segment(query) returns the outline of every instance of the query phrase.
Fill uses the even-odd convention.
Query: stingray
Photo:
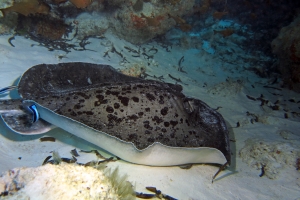
[[[211,108],[201,100],[185,96],[180,85],[132,77],[124,75],[108,65],[74,62],[76,63],[44,64],[37,65],[28,69],[22,76],[17,87],[21,99],[5,100],[0,101],[0,113],[3,120],[10,129],[20,134],[28,135],[45,133],[55,126],[63,129],[89,142],[94,144],[126,161],[138,164],[154,166],[169,166],[199,163],[210,163],[222,165],[231,161],[228,131],[223,117],[215,110]],[[27,108],[34,105],[40,119],[33,120],[34,113]]]

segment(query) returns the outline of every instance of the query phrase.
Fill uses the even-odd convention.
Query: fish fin
[[[12,110],[4,113],[0,113],[3,120],[7,126],[9,128],[13,131],[23,135],[33,135],[45,133],[49,131],[54,128],[54,126],[47,122],[41,119],[40,119],[34,123],[32,123],[32,116],[20,110]]]

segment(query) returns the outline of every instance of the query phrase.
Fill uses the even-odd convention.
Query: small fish
[[[43,137],[39,139],[41,140],[39,141],[43,142],[47,141],[51,142],[55,142],[57,140],[53,137]]]
[[[258,176],[261,177],[265,175],[265,165],[262,165],[261,170],[261,174]]]
[[[73,155],[72,156],[78,157],[79,155],[76,149],[76,148],[70,151],[72,152],[69,152]]]
[[[32,113],[32,123],[34,123],[39,120],[39,112],[38,112],[35,104],[33,104],[28,107],[29,109]]]
[[[4,94],[8,92],[17,88],[17,86],[10,86],[0,89],[0,94]]]
[[[48,163],[48,162],[52,157],[53,156],[50,156],[46,157],[46,159],[44,161],[42,165],[44,165]]]

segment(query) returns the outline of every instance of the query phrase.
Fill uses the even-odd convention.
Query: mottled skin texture
[[[178,147],[212,147],[220,150],[230,163],[230,152],[228,131],[223,118],[219,113],[212,109],[206,104],[200,100],[186,97],[182,92],[182,86],[157,81],[145,80],[124,75],[107,65],[100,65],[88,63],[62,63],[55,65],[48,65],[44,64],[35,66],[25,72],[20,81],[18,90],[20,95],[25,99],[33,100],[45,107],[59,114],[70,118],[95,129],[116,137],[123,141],[132,142],[139,149],[144,149],[155,142],[159,142],[167,146]]]
[[[107,133],[124,141],[131,142],[140,150],[144,149],[155,142],[159,142],[165,145],[175,147],[213,147],[218,149],[227,154],[224,141],[228,140],[224,134],[227,130],[221,115],[207,106],[206,104],[199,100],[185,97],[183,94],[171,88],[166,84],[152,82],[146,83],[144,82],[140,83],[136,82],[134,83],[122,83],[92,88],[83,89],[79,92],[62,93],[58,95],[35,99],[38,103],[54,111],[58,114],[68,117],[100,131]]]
[[[24,73],[20,80],[19,85],[18,91],[21,96],[26,99],[30,99],[36,97],[40,97],[52,94],[55,94],[63,92],[74,91],[81,89],[79,88],[89,87],[98,84],[107,83],[124,82],[137,81],[135,80],[143,81],[143,80],[125,75],[118,72],[115,69],[108,65],[101,65],[89,63],[78,63],[73,63],[45,64],[36,65],[30,68]]]

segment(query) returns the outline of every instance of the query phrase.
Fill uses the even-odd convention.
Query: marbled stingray
[[[87,63],[62,63],[58,64],[44,64],[33,66],[24,73],[18,85],[18,91],[22,99],[14,100],[0,100],[0,110],[1,116],[9,128],[21,134],[38,134],[46,132],[52,128],[51,124],[55,125],[104,149],[127,161],[139,164],[162,166],[180,165],[191,163],[212,163],[223,164],[230,161],[230,150],[228,132],[225,122],[222,116],[203,102],[197,99],[186,97],[182,92],[182,86],[157,81],[140,79],[124,75],[107,65],[103,65]],[[30,121],[31,116],[26,110],[26,105],[35,104],[42,119],[34,123]]]

